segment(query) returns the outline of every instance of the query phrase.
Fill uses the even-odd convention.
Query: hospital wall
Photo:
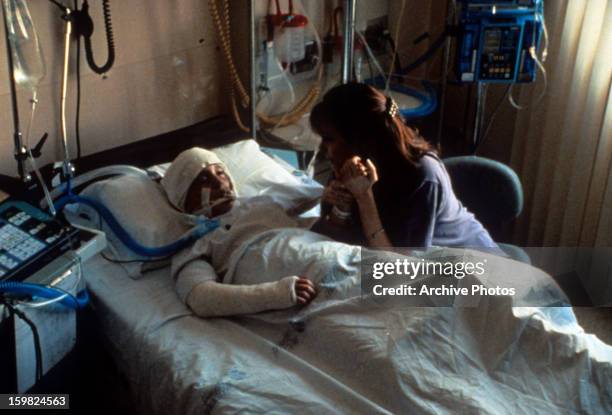
[[[442,134],[442,156],[451,156],[457,154],[470,154],[474,145],[472,141],[476,106],[476,85],[470,84],[449,84],[447,88],[444,120]],[[488,89],[483,129],[487,127],[499,102],[503,99],[490,127],[487,135],[478,150],[477,155],[497,160],[509,165],[515,131],[515,124],[517,113],[504,97],[506,86],[491,84]],[[516,87],[518,97],[522,87]],[[471,87],[472,91],[468,92]]]
[[[104,76],[91,72],[81,52],[81,104],[80,131],[83,155],[89,154],[171,131],[226,112],[227,108],[222,61],[208,8],[208,2],[201,0],[123,0],[110,2],[116,49],[116,60],[111,70]],[[33,144],[47,131],[50,137],[45,146],[41,165],[60,158],[60,93],[64,26],[60,10],[47,1],[38,0],[27,2],[41,42],[46,65],[46,75],[38,88],[39,104],[31,134]],[[16,163],[13,157],[13,128],[4,35],[0,35],[0,173],[16,176]],[[90,1],[90,10],[96,30],[93,36],[94,53],[98,66],[106,61],[106,48],[101,1]],[[73,42],[68,99],[68,121],[67,125],[71,156],[76,157],[76,145],[74,132],[76,95],[75,68],[75,46]],[[26,89],[18,89],[21,124],[24,134],[30,117],[29,102],[32,93]]]
[[[99,75],[90,70],[81,52],[81,101],[80,132],[83,156],[171,131],[229,111],[228,89],[225,66],[206,0],[111,0],[112,19],[116,48],[116,63],[106,75]],[[46,74],[38,89],[39,104],[30,135],[33,146],[45,131],[50,135],[38,164],[42,165],[61,158],[60,133],[60,97],[64,24],[60,10],[49,2],[41,1],[27,1],[41,42],[46,65]],[[422,1],[406,0],[402,21],[397,21],[403,0],[388,0],[390,31],[395,35],[396,24],[401,23],[398,39],[399,55],[405,65],[427,48],[430,38],[416,45],[412,41],[424,32],[429,32],[432,38],[442,29],[446,10],[446,0]],[[0,37],[0,174],[16,175],[16,163],[13,157],[13,129],[4,36]],[[248,11],[244,0],[231,0],[232,14],[232,41],[235,59],[243,80],[248,85]],[[71,157],[76,157],[75,123],[76,105],[75,46],[73,42],[68,91],[67,131]],[[329,11],[342,2],[335,0],[303,0],[306,11],[323,37],[329,28]],[[103,26],[101,1],[91,1],[90,12],[97,28],[93,38],[94,53],[98,66],[106,60],[106,41]],[[29,103],[31,91],[20,87],[18,94],[22,131],[25,135],[30,115]],[[434,78],[439,75],[440,60],[422,66],[414,75]],[[256,0],[256,16],[264,17],[268,10],[268,0]],[[280,0],[283,11],[288,9],[287,0]]]

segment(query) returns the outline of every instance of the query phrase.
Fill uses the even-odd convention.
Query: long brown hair
[[[340,134],[355,153],[361,157],[372,159],[381,173],[381,179],[398,174],[406,170],[406,166],[415,166],[425,153],[430,152],[436,153],[435,148],[414,130],[406,125],[400,114],[393,116],[389,113],[390,101],[385,95],[369,85],[358,83],[349,83],[334,87],[326,93],[322,101],[313,108],[310,119],[313,130],[318,133],[327,128],[331,127]]]

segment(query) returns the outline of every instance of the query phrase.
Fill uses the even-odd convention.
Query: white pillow
[[[287,209],[295,209],[302,206],[314,205],[322,194],[323,186],[300,171],[280,164],[262,151],[258,143],[253,138],[228,145],[211,149],[226,164],[235,182],[240,197],[249,197],[261,195],[268,195]],[[170,163],[166,163],[153,168],[156,173],[162,177]]]
[[[128,234],[137,242],[144,247],[155,248],[167,245],[179,239],[189,231],[191,227],[185,215],[173,209],[167,200],[162,186],[145,176],[126,175],[93,183],[80,194],[100,202],[109,209],[115,218]],[[139,278],[143,272],[142,261],[151,261],[151,258],[138,255],[121,242],[108,225],[100,216],[95,209],[83,204],[67,206],[66,212],[68,219],[72,222],[104,231],[107,237],[107,247],[104,252],[107,257],[120,263],[131,278]]]

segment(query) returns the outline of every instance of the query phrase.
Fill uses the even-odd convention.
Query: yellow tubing
[[[230,80],[230,94],[233,117],[241,130],[248,132],[250,129],[242,122],[236,100],[236,94],[238,94],[240,99],[240,105],[245,109],[249,107],[251,100],[240,78],[232,56],[230,28],[229,0],[222,0],[223,10],[223,18],[221,17],[217,3],[217,0],[209,0],[209,9],[218,33],[222,51],[228,68],[228,72]],[[291,110],[286,113],[272,116],[257,112],[257,116],[262,125],[266,127],[286,126],[297,122],[302,116],[308,112],[317,99],[321,90],[320,85],[323,73],[323,65],[319,63],[316,82],[305,95],[296,104]]]

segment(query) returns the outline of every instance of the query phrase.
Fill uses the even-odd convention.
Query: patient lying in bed
[[[291,228],[298,229],[301,224],[300,220],[287,214],[283,208],[264,197],[253,197],[246,201],[237,199],[235,187],[229,171],[214,153],[200,148],[193,148],[180,154],[171,165],[162,181],[162,185],[171,204],[179,211],[192,215],[202,215],[220,220],[221,226],[175,256],[172,262],[172,273],[179,297],[199,316],[224,316],[251,313],[308,304],[318,294],[312,280],[302,275],[265,275],[266,282],[261,282],[261,275],[257,276],[257,283],[250,283],[244,272],[236,272],[244,258],[253,258],[253,253],[262,245],[260,240],[272,238],[281,229]],[[265,252],[259,252],[255,257],[261,256],[261,261],[268,261]]]

